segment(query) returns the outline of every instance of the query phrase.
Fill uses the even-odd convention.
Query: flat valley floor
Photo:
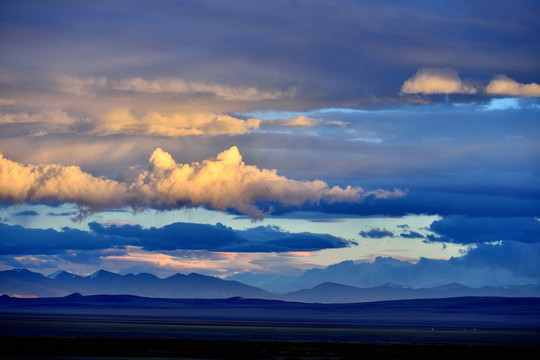
[[[9,359],[299,359],[447,359],[476,357],[536,359],[540,350],[540,300],[531,298],[511,299],[482,298],[384,302],[380,303],[332,305],[273,302],[245,299],[205,300],[177,300],[149,299],[133,297],[103,296],[68,299],[5,299],[0,308],[0,337],[3,344],[2,357]]]

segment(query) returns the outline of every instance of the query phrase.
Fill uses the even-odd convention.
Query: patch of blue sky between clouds
[[[540,109],[540,106],[537,99],[511,98],[493,98],[490,102],[482,107],[482,110],[487,111],[512,110],[531,109]]]
[[[305,111],[280,111],[264,110],[234,114],[240,116],[257,118],[263,121],[280,120],[293,118],[299,116],[306,116],[311,117],[342,114],[347,115],[403,112],[424,113],[430,113],[434,111],[446,111],[454,109],[467,110],[473,111],[477,110],[490,111],[505,110],[540,109],[540,104],[537,98],[517,98],[511,97],[509,98],[493,98],[487,103],[480,104],[476,102],[460,103],[451,103],[453,102],[426,104],[421,106],[406,104],[377,109],[334,108],[324,108]]]
[[[240,115],[246,117],[251,117],[259,119],[263,121],[275,120],[288,119],[303,115],[306,116],[314,116],[318,114],[327,114],[342,113],[346,114],[365,113],[369,113],[373,110],[365,110],[349,108],[327,108],[325,109],[317,109],[306,111],[281,111],[263,110],[244,113],[235,115]]]

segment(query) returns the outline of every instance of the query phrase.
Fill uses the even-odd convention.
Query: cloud
[[[235,275],[227,278],[263,288],[269,291],[282,292],[298,290],[312,287],[324,282],[332,282],[361,287],[372,287],[379,286],[389,283],[417,288],[439,286],[451,283],[458,283],[472,287],[540,284],[540,264],[538,260],[540,253],[540,243],[528,244],[516,242],[504,242],[500,244],[483,244],[471,249],[464,255],[447,259],[436,259],[422,258],[415,264],[389,257],[378,257],[372,262],[364,262],[346,261],[323,268],[309,269],[298,275],[264,274],[247,273]]]
[[[414,76],[404,82],[401,89],[401,94],[418,94],[420,93],[425,95],[436,94],[450,94],[455,93],[470,94],[474,94],[478,91],[474,86],[464,83],[459,77],[457,71],[447,68],[420,68]]]
[[[57,110],[52,111],[42,111],[34,113],[8,113],[0,114],[0,126],[23,127],[28,135],[35,136],[40,136],[52,133],[63,133],[70,132],[79,121],[69,115],[65,111]]]
[[[280,99],[294,96],[296,90],[292,87],[286,91],[275,90],[269,91],[262,90],[252,87],[236,87],[214,83],[207,83],[199,81],[188,81],[178,77],[164,78],[150,80],[146,80],[139,77],[133,77],[112,82],[111,88],[115,90],[129,91],[145,93],[164,93],[177,94],[206,93],[227,100],[252,101],[275,99]]]
[[[92,132],[101,135],[119,134],[142,135],[152,135],[173,137],[199,135],[234,135],[247,133],[258,128],[261,120],[252,118],[245,120],[236,118],[228,115],[207,113],[191,114],[172,113],[164,114],[157,112],[150,112],[138,120],[128,109],[119,109],[105,115],[101,121],[99,121]]]
[[[26,210],[28,211],[22,211],[14,214],[14,216],[37,216],[39,215],[36,211],[30,210]]]
[[[88,232],[82,231],[77,229],[65,228],[61,231],[57,231],[53,229],[28,229],[18,225],[9,225],[0,223],[0,232],[2,235],[0,242],[0,254],[5,255],[20,255],[55,254],[71,250],[86,250],[107,249],[113,247],[113,243],[104,237],[99,235],[94,235]]]
[[[527,84],[520,83],[504,75],[498,75],[492,79],[489,83],[486,88],[486,93],[492,95],[510,96],[523,97],[540,97],[540,84],[535,83],[531,83]]]
[[[275,120],[265,121],[262,125],[271,126],[275,126],[298,127],[312,127],[319,126],[320,121],[310,118],[304,115],[299,115],[290,119],[280,120]]]
[[[25,165],[6,159],[0,153],[0,201],[17,203],[70,202],[78,205],[81,217],[88,212],[129,207],[136,209],[152,208],[165,209],[206,206],[216,210],[225,211],[232,209],[255,219],[261,219],[265,215],[263,211],[256,203],[273,202],[286,206],[299,207],[306,203],[312,204],[357,203],[369,197],[386,199],[405,196],[404,192],[398,189],[392,191],[380,190],[366,191],[359,187],[330,187],[321,180],[303,181],[294,180],[278,175],[276,170],[260,169],[254,166],[245,164],[237,148],[233,147],[219,154],[215,160],[206,160],[201,163],[177,164],[170,154],[158,148],[150,157],[148,170],[136,173],[128,183],[94,176],[84,172],[78,166],[46,165]]]
[[[424,238],[424,235],[423,235],[419,233],[414,231],[411,231],[407,233],[402,233],[401,232],[400,237],[405,238]]]
[[[94,221],[88,224],[91,231],[85,231],[69,228],[64,228],[60,231],[52,229],[27,229],[18,225],[0,224],[0,232],[2,236],[0,243],[0,255],[31,255],[60,254],[68,251],[83,250],[128,249],[134,247],[148,252],[163,251],[190,250],[201,250],[219,252],[275,252],[316,251],[324,249],[343,248],[355,243],[330,235],[305,232],[299,233],[291,233],[274,226],[260,226],[244,230],[235,230],[219,223],[215,225],[176,222],[159,228],[144,229],[139,225],[116,225],[104,226]]]
[[[328,125],[333,125],[341,127],[343,127],[343,128],[349,125],[351,123],[342,121],[335,120],[333,121],[326,121],[325,124]]]
[[[363,231],[359,232],[359,235],[366,238],[372,238],[379,239],[385,237],[394,237],[394,235],[391,231],[384,229],[374,228],[368,231]]]
[[[325,125],[326,126],[338,126],[343,128],[350,124],[349,122],[339,121],[338,120],[324,121],[317,119],[312,118],[305,115],[299,115],[288,119],[276,120],[267,120],[261,123],[261,126],[281,126],[288,127],[305,128],[316,127]]]
[[[63,111],[44,111],[32,113],[0,114],[0,126],[17,126],[25,131],[25,135],[40,136],[52,133],[63,133],[77,131],[88,134],[107,135],[117,134],[132,135],[148,135],[172,137],[204,135],[234,135],[243,134],[259,128],[260,120],[252,118],[242,119],[223,114],[203,113],[171,113],[149,112],[140,118],[136,118],[128,109],[117,109],[107,113],[98,120],[86,119],[84,121],[75,119]],[[83,125],[85,126],[77,128],[76,125]]]
[[[290,88],[285,91],[277,90],[262,90],[254,87],[244,86],[231,86],[213,82],[191,81],[178,77],[157,78],[151,79],[144,79],[140,77],[133,77],[116,80],[109,79],[105,76],[76,76],[61,74],[48,77],[53,85],[54,90],[79,96],[92,95],[101,92],[119,91],[149,94],[208,94],[221,99],[239,101],[249,101],[272,100],[293,97],[296,92],[296,88]]]
[[[244,230],[234,230],[219,223],[215,225],[188,223],[175,223],[159,228],[144,229],[137,225],[113,225],[106,227],[94,222],[89,224],[91,230],[97,234],[118,237],[130,242],[130,245],[139,246],[148,251],[165,250],[202,250],[226,252],[279,252],[302,251],[313,251],[331,248],[339,248],[348,246],[350,242],[330,235],[305,232],[301,233],[289,233],[275,226],[261,226]]]
[[[540,242],[540,221],[534,217],[475,217],[473,218],[461,216],[447,216],[439,220],[435,221],[430,225],[429,230],[437,234],[437,236],[428,236],[429,241],[439,241],[463,244],[472,244],[487,243],[503,241],[512,241],[528,243],[535,243]]]
[[[63,212],[59,213],[49,212],[45,215],[49,216],[56,217],[61,217],[76,216],[77,214],[77,212],[71,211],[69,212]]]
[[[100,91],[108,86],[109,81],[106,77],[102,76],[91,76],[87,77],[73,76],[63,74],[59,75],[52,76],[52,80],[55,84],[54,86],[55,90],[62,92],[73,94],[79,96],[83,96],[91,94]]]
[[[6,114],[0,114],[0,124],[21,123],[54,123],[70,125],[76,121],[65,112],[56,110],[58,111],[52,111],[40,112],[32,114],[28,113]]]
[[[127,185],[114,181],[96,177],[84,172],[77,166],[47,165],[24,165],[5,159],[0,153],[0,201],[7,202],[21,203],[25,202],[36,203],[47,202],[51,203],[58,202],[70,202],[85,207],[97,210],[112,207],[120,208],[124,205],[127,189]]]

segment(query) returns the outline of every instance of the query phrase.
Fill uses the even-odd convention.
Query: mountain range
[[[200,298],[215,299],[235,297],[295,301],[310,303],[348,303],[403,299],[442,298],[468,296],[540,297],[540,285],[518,285],[514,286],[473,288],[455,283],[429,288],[411,288],[388,283],[378,287],[362,288],[329,282],[322,283],[312,288],[281,294],[276,294],[232,280],[225,280],[214,277],[193,273],[188,275],[178,274],[162,279],[147,273],[121,275],[103,270],[100,270],[89,276],[80,276],[64,271],[59,271],[47,276],[24,269],[0,271],[0,293],[12,296],[29,297],[60,297],[75,293],[86,295],[108,294],[113,295],[133,295],[154,298]]]

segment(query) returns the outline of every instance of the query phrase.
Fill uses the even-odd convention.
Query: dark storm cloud
[[[287,217],[288,212],[303,211],[319,212],[355,216],[369,216],[373,215],[396,216],[404,216],[408,214],[441,215],[441,216],[456,215],[475,217],[530,217],[537,216],[540,212],[540,198],[531,198],[500,196],[495,194],[485,195],[463,194],[456,190],[452,192],[427,192],[410,190],[404,198],[388,200],[378,199],[371,199],[361,204],[326,204],[318,206],[306,205],[296,208],[281,206],[277,203],[271,204],[273,211],[273,215]]]
[[[359,235],[365,238],[370,238],[379,239],[385,237],[394,237],[394,233],[390,231],[385,229],[374,228],[368,231],[363,231],[359,232]]]
[[[429,241],[454,242],[452,243],[466,244],[485,243],[501,241],[514,241],[528,243],[536,243],[540,242],[540,222],[537,218],[531,217],[520,217],[502,218],[484,217],[472,218],[460,216],[448,216],[436,221],[430,225],[429,230],[437,234],[436,236],[428,236]]]
[[[292,233],[286,232],[274,226],[261,226],[245,230],[235,230],[219,223],[215,225],[188,223],[175,223],[159,228],[144,229],[136,225],[129,225],[104,227],[96,222],[88,224],[96,234],[114,236],[131,241],[131,245],[140,246],[147,250],[176,250],[180,249],[193,250],[225,251],[236,252],[276,252],[299,251],[312,251],[330,248],[339,248],[348,246],[353,243],[343,239],[324,234],[302,233]]]
[[[75,229],[65,228],[61,231],[50,229],[28,229],[18,225],[14,225],[0,224],[0,234],[2,234],[0,242],[0,254],[4,255],[8,254],[17,255],[42,254],[53,254],[65,252],[67,250],[92,250],[109,248],[114,246],[113,242],[102,236]]]
[[[339,248],[346,247],[354,243],[340,238],[325,234],[301,233],[290,233],[273,226],[261,226],[245,230],[234,230],[221,224],[211,225],[188,223],[175,223],[159,228],[153,228],[145,229],[138,225],[128,225],[118,226],[114,225],[107,227],[92,221],[89,225],[92,231],[88,232],[70,228],[64,228],[60,231],[52,229],[28,229],[18,225],[13,226],[0,223],[0,233],[2,237],[0,241],[0,254],[24,255],[35,254],[60,254],[70,250],[76,250],[78,254],[82,250],[97,250],[120,249],[130,246],[138,246],[149,251],[185,250],[202,250],[228,252],[268,252],[313,251],[330,248]]]

